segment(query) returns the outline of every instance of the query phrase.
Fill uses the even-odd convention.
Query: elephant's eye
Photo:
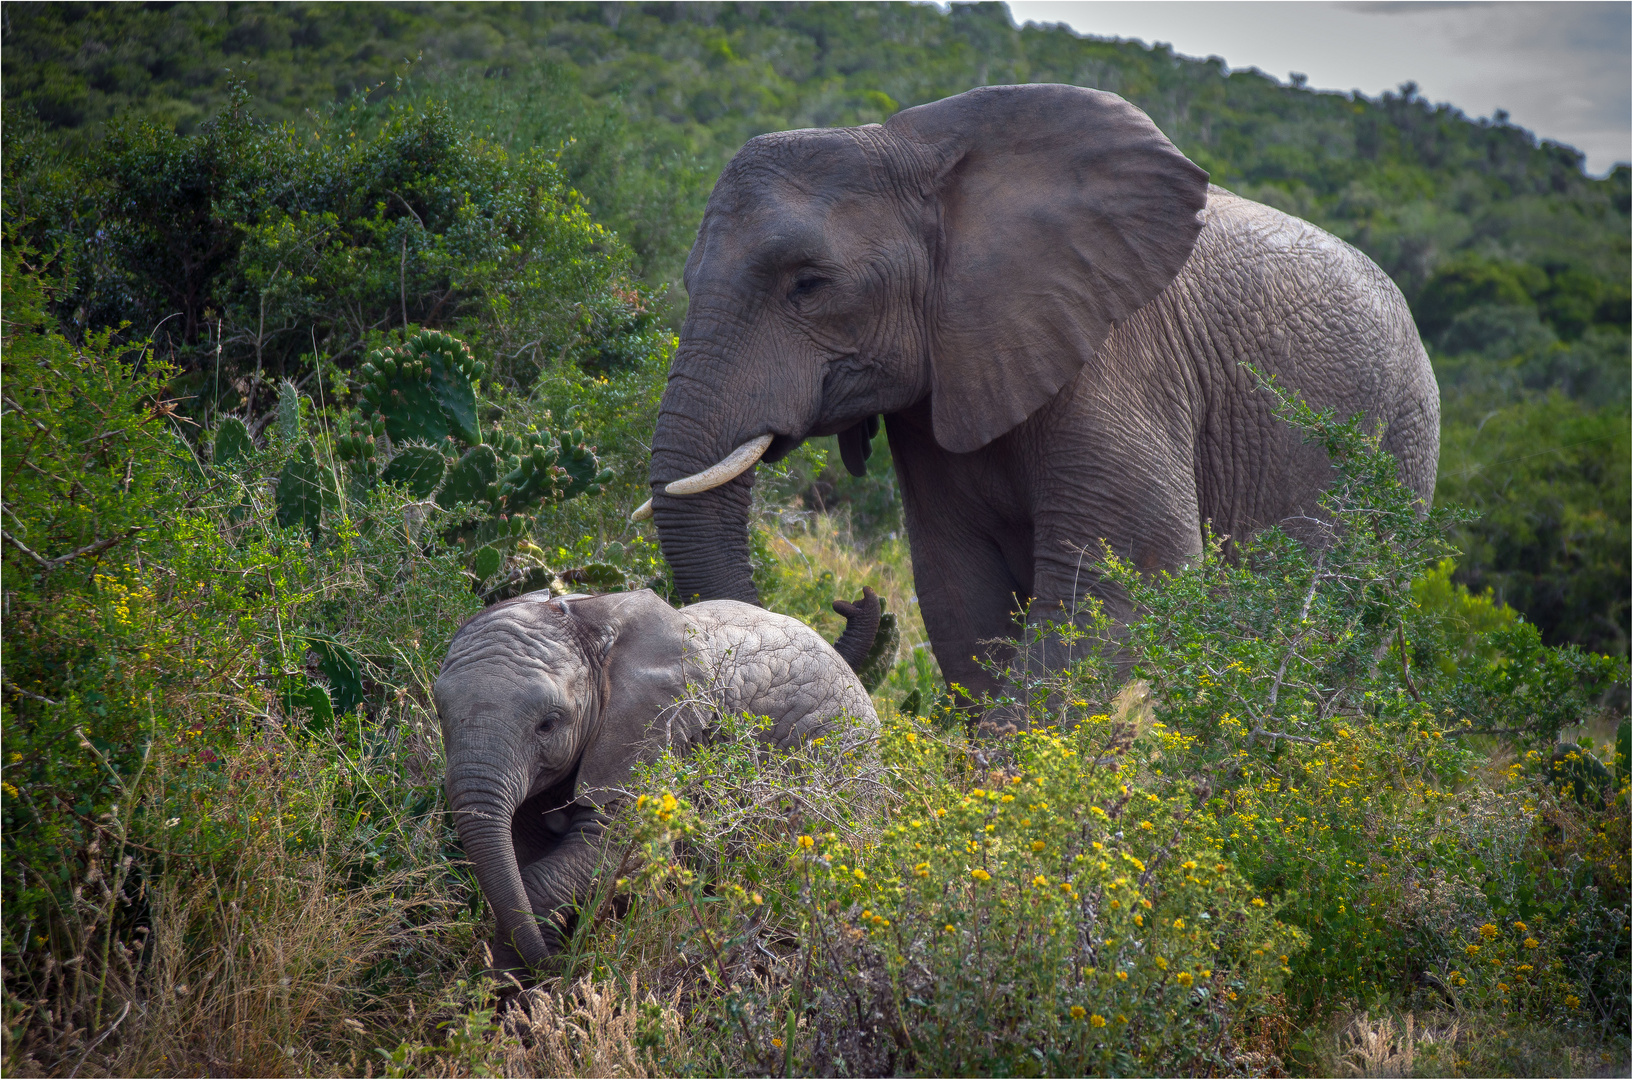
[[[550,711],[536,724],[536,731],[542,735],[551,734],[560,724],[563,718],[561,713],[557,711]]]
[[[816,274],[807,272],[799,275],[796,279],[788,295],[789,300],[797,302],[809,296],[828,284],[828,280]]]

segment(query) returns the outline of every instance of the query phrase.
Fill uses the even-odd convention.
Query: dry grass
[[[129,890],[141,924],[111,945],[105,978],[50,980],[26,1007],[33,1034],[27,1047],[7,1046],[7,1071],[17,1075],[180,1075],[277,1076],[366,1072],[379,1044],[393,1045],[428,1022],[430,1009],[414,1010],[413,997],[434,1003],[456,977],[474,966],[474,925],[447,881],[420,867],[433,865],[442,827],[435,814],[383,823],[408,857],[408,869],[369,871],[368,852],[340,808],[335,790],[363,775],[336,772],[333,747],[293,744],[275,736],[228,764],[248,780],[207,816],[164,834],[172,846],[158,874]],[[233,849],[201,857],[226,830],[233,835]]]
[[[1374,1017],[1364,1010],[1352,1014],[1326,1041],[1326,1052],[1320,1053],[1314,1074],[1356,1077],[1476,1077],[1501,1075],[1579,1077],[1628,1076],[1626,1054],[1617,1054],[1595,1040],[1584,1041],[1570,1030],[1526,1023],[1513,1017],[1475,1013],[1448,1014],[1441,1012]]]
[[[862,585],[869,585],[886,601],[887,609],[897,615],[903,651],[928,641],[918,606],[906,540],[887,540],[869,548],[856,538],[844,515],[812,514],[789,514],[767,520],[772,530],[771,546],[784,571],[796,580],[816,581],[824,571],[833,573],[837,585],[845,590],[844,600],[860,597]],[[843,620],[831,612],[818,612],[813,624],[832,639],[844,629]]]
[[[664,1001],[650,991],[642,993],[635,976],[626,992],[581,981],[561,990],[533,989],[518,997],[515,1008],[502,1021],[497,1042],[502,1061],[500,1076],[598,1077],[646,1077],[662,1075],[655,1056],[659,1049],[679,1050],[682,1028],[677,992]]]

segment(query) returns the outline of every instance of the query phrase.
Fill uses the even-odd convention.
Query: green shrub
[[[512,154],[467,133],[441,103],[373,105],[363,95],[318,112],[303,129],[258,123],[240,87],[215,119],[191,136],[151,122],[118,122],[95,155],[55,155],[46,133],[25,122],[7,130],[6,223],[45,251],[58,252],[68,285],[52,307],[71,327],[130,326],[177,369],[174,387],[195,414],[242,408],[252,416],[270,407],[277,379],[305,377],[318,354],[355,367],[389,330],[404,335],[420,327],[450,328],[477,345],[497,380],[528,386],[545,367],[565,361],[603,372],[629,367],[668,339],[650,299],[632,279],[628,252],[589,213],[565,179],[549,146]]]

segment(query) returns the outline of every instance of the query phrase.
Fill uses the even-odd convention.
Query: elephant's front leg
[[[925,414],[887,417],[887,428],[901,490],[919,608],[943,677],[975,697],[1003,692],[1002,684],[987,668],[1005,663],[1032,590],[1032,531],[1021,500],[1022,486],[1003,467],[1003,461],[992,454],[949,455],[935,447]]]
[[[579,906],[589,897],[591,886],[602,857],[606,831],[606,817],[592,807],[575,804],[546,816],[531,843],[518,842],[517,849],[523,884],[533,916],[551,954],[561,951],[572,934]],[[527,968],[520,955],[506,942],[496,939],[493,944],[493,965],[497,971],[522,971]]]
[[[1146,434],[1074,459],[1094,461],[1052,476],[1043,484],[1035,521],[1034,598],[1028,612],[1029,640],[1025,668],[1034,675],[1061,669],[1107,646],[1105,641],[1072,641],[1057,634],[1037,633],[1036,628],[1065,624],[1087,625],[1094,604],[1117,625],[1133,615],[1128,595],[1105,578],[1099,568],[1109,554],[1147,575],[1176,570],[1198,558],[1202,550],[1202,531],[1195,482],[1182,466],[1188,451]],[[1126,452],[1137,445],[1149,456],[1168,459],[1166,469],[1155,469]]]

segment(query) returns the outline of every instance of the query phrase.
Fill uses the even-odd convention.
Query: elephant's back
[[[1331,476],[1325,455],[1272,416],[1271,402],[1241,365],[1249,362],[1315,406],[1385,425],[1384,447],[1397,457],[1403,479],[1427,500],[1432,498],[1438,454],[1438,388],[1406,301],[1391,279],[1361,251],[1311,223],[1212,186],[1194,253],[1168,290],[1130,322],[1149,316],[1179,330],[1169,338],[1179,343],[1194,379],[1199,490],[1206,515],[1227,528],[1261,527],[1297,512],[1308,512]]]
[[[681,611],[691,627],[687,674],[701,687],[716,688],[724,708],[767,716],[772,720],[771,739],[781,745],[790,745],[819,733],[844,715],[873,726],[878,720],[867,692],[847,663],[819,633],[797,619],[734,600],[714,600],[694,604]]]

